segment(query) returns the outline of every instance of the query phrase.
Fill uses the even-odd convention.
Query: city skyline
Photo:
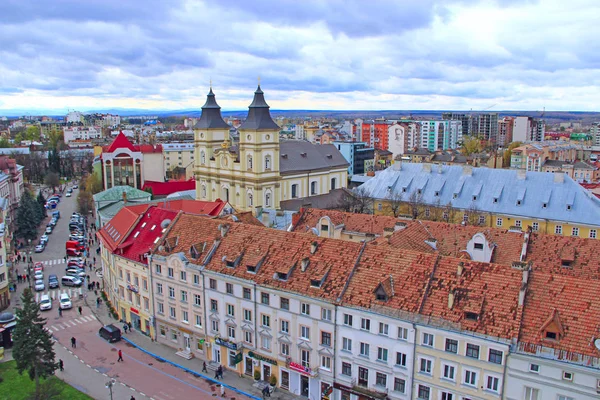
[[[578,0],[566,4],[559,0],[525,1],[380,1],[368,3],[333,1],[284,2],[266,1],[247,3],[230,0],[212,4],[195,1],[95,2],[85,5],[69,0],[54,3],[50,9],[43,1],[9,1],[4,10],[0,33],[4,44],[0,59],[0,115],[9,110],[57,110],[137,109],[158,110],[200,109],[211,82],[223,110],[243,110],[249,105],[259,77],[271,107],[282,110],[518,110],[595,111],[599,100],[597,33],[594,17],[600,12],[600,3]]]

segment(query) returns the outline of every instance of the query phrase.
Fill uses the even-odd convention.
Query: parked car
[[[53,218],[53,220],[52,218],[48,224],[48,226],[53,227],[55,227],[57,223],[57,220]]]
[[[53,274],[50,274],[48,278],[48,287],[51,288],[58,288],[59,286],[59,282],[57,276]]]
[[[71,197],[72,193],[71,192],[67,192],[65,195],[65,197]]]
[[[67,256],[79,257],[81,254],[81,252],[76,250],[72,248],[67,248],[66,251]]]
[[[51,234],[53,230],[51,226],[47,226],[46,231],[45,229],[45,234]]]
[[[78,185],[76,183],[73,187],[73,189],[78,189]]]
[[[41,291],[45,290],[45,285],[43,280],[41,279],[39,279],[35,281],[35,290],[37,291]]]
[[[43,279],[43,272],[40,270],[36,271],[35,271],[34,275],[34,279],[37,280]]]
[[[39,245],[36,245],[35,249],[35,253],[40,253],[44,251],[45,247],[45,245],[41,244],[37,244]]]
[[[71,267],[84,268],[84,262],[82,261],[69,260],[67,263],[67,268]]]
[[[67,188],[67,193],[71,193],[74,191],[72,190],[74,189],[70,188],[68,190]]]
[[[52,308],[52,302],[49,295],[47,294],[45,294],[41,296],[40,305],[40,311],[49,310]]]
[[[83,271],[79,269],[67,269],[66,272],[66,276],[73,276],[77,277],[81,279],[85,277],[87,275],[86,272]]]
[[[59,219],[60,217],[60,211],[54,211],[52,214],[53,219]]]
[[[82,280],[75,276],[64,276],[61,278],[61,282],[63,286],[74,286],[78,287],[82,285]]]
[[[40,239],[40,243],[43,242],[48,242],[49,238],[46,234],[45,234],[41,236]]]
[[[62,293],[60,296],[59,305],[61,309],[68,309],[72,308],[72,304],[71,299],[67,293]]]
[[[99,329],[99,336],[108,341],[111,343],[114,342],[121,340],[121,333],[120,329],[112,324],[104,326],[103,327]]]

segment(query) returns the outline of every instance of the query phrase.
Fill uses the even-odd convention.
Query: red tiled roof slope
[[[307,232],[313,227],[317,226],[319,219],[325,216],[329,217],[334,225],[345,225],[344,230],[355,232],[370,233],[382,235],[385,228],[393,228],[398,220],[393,217],[354,213],[350,213],[333,210],[326,210],[307,208],[303,208],[299,210],[300,216],[299,220],[294,224],[293,231],[298,232]]]

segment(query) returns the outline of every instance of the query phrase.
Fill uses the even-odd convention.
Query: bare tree
[[[409,208],[409,210],[413,218],[414,219],[418,219],[422,211],[423,207],[423,204],[422,195],[418,190],[413,192],[410,196],[408,200]]]
[[[353,190],[356,200],[354,206],[354,212],[360,213],[373,214],[373,199],[369,195],[367,191],[363,187],[359,187]]]
[[[427,218],[433,221],[442,221],[443,213],[443,207],[439,198],[438,198],[434,204],[430,207],[429,218]]]
[[[442,221],[447,222],[454,222],[455,213],[456,213],[454,206],[453,208],[451,202],[448,202],[444,208],[443,206],[442,215]]]
[[[480,211],[476,204],[475,205],[474,201],[466,211],[465,214],[467,214],[467,222],[468,224],[473,226],[480,225],[479,221]]]
[[[388,206],[393,215],[393,216],[397,218],[401,213],[402,203],[403,205],[402,195],[401,193],[393,192],[392,192],[387,196]]]

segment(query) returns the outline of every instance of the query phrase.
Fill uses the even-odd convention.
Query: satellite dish
[[[599,350],[600,350],[600,337],[598,340],[597,338],[594,342],[594,346]]]

